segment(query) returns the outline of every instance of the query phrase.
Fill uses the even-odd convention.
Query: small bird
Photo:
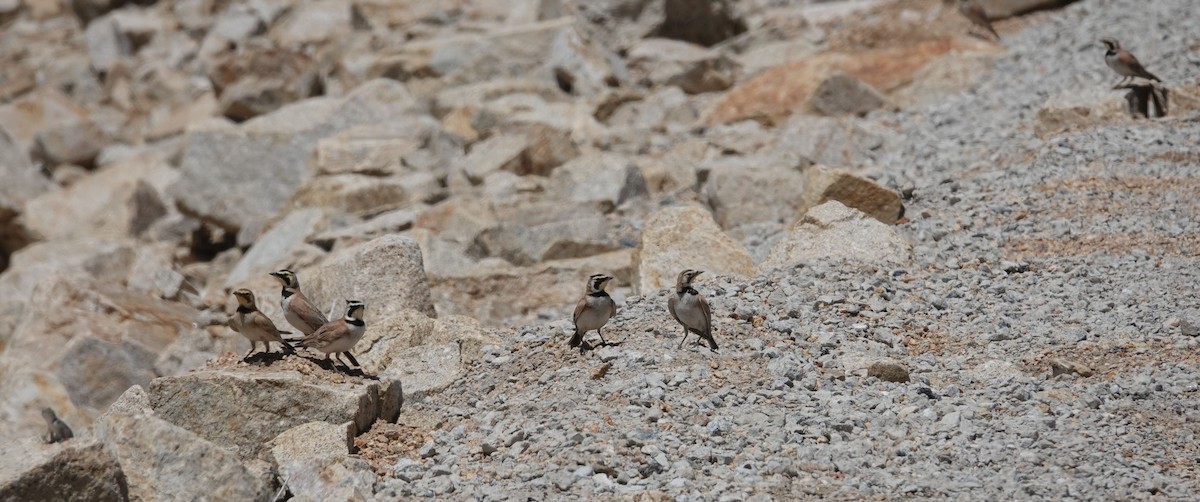
[[[573,314],[573,319],[575,330],[569,342],[570,347],[576,347],[581,345],[585,333],[592,330],[596,330],[601,339],[601,343],[607,345],[600,330],[616,312],[616,304],[604,288],[613,277],[602,274],[594,274],[589,277],[585,289],[585,293],[578,302]]]
[[[962,15],[975,25],[985,30],[989,33],[999,42],[1000,37],[991,24],[990,19],[984,8],[973,0],[960,0],[959,5],[959,10]]]
[[[1123,77],[1115,87],[1119,86],[1126,81],[1135,77],[1139,77],[1161,83],[1161,79],[1147,71],[1133,54],[1126,50],[1121,48],[1117,40],[1110,38],[1105,38],[1100,41],[1106,47],[1105,62],[1110,68]]]
[[[55,443],[67,440],[73,438],[73,432],[66,424],[57,417],[53,409],[46,407],[41,410],[41,414],[46,421],[49,431],[49,435],[46,439],[47,443]]]
[[[291,334],[286,331],[280,331],[268,317],[257,309],[254,295],[250,290],[242,288],[232,292],[239,304],[230,324],[232,328],[240,333],[251,342],[251,349],[242,357],[246,360],[255,350],[259,342],[264,343],[265,351],[270,353],[270,342],[279,342],[286,353],[294,354],[295,350],[282,338],[281,334]]]
[[[287,269],[283,269],[269,274],[282,281],[281,302],[285,318],[290,325],[298,330],[304,335],[309,335],[328,322],[326,315],[313,305],[300,290],[300,284],[295,273]]]
[[[327,360],[332,353],[337,362],[341,362],[349,370],[351,366],[341,359],[341,354],[345,354],[355,366],[360,366],[353,356],[350,351],[354,346],[365,334],[365,323],[363,319],[365,303],[355,300],[347,300],[347,312],[343,318],[326,323],[316,330],[299,341],[299,346],[315,349],[324,353]]]
[[[681,272],[678,276],[674,294],[670,295],[668,302],[668,309],[673,317],[686,329],[680,343],[681,349],[689,332],[695,333],[705,340],[713,351],[717,351],[718,347],[711,333],[711,313],[709,305],[703,297],[692,285],[692,281],[704,271],[688,269]]]

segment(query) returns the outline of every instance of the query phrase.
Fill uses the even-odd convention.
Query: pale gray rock
[[[48,166],[56,166],[62,164],[71,164],[83,166],[91,166],[100,152],[110,141],[108,135],[93,122],[85,120],[40,130],[34,140],[33,156]]]
[[[204,499],[209,498],[232,500],[260,500],[270,497],[273,490],[243,465],[236,455],[183,428],[148,414],[112,413],[98,420],[95,427],[95,435],[117,459],[128,480],[130,500]]]
[[[887,99],[880,92],[864,82],[854,77],[844,73],[838,72],[824,79],[813,93],[809,100],[810,105],[813,109],[821,114],[834,116],[839,115],[863,115],[870,111],[882,108],[887,105]]]
[[[762,158],[748,157],[737,162],[712,165],[703,192],[707,205],[712,209],[714,218],[721,227],[727,229],[743,225],[763,222],[790,223],[805,209],[803,197],[806,185],[806,179],[799,166],[771,165]]]
[[[725,90],[732,86],[737,77],[738,66],[732,59],[720,52],[697,45],[677,40],[651,38],[640,41],[630,49],[627,58],[632,72],[656,86],[676,86],[690,94],[697,94]]]
[[[364,84],[343,99],[316,99],[299,102],[250,121],[238,128],[191,132],[182,157],[180,179],[170,188],[170,194],[177,199],[183,211],[239,235],[239,240],[247,244],[257,237],[266,221],[288,201],[296,190],[311,177],[308,163],[318,140],[354,126],[387,122],[390,116],[404,114],[414,103],[412,97],[402,85],[393,81],[373,81]]]
[[[303,245],[315,229],[325,214],[319,209],[302,209],[289,214],[275,224],[258,238],[226,278],[225,282],[227,289],[245,281],[259,278],[284,266],[284,262],[297,247]]]
[[[316,270],[309,273],[305,285],[306,294],[316,305],[325,306],[336,300],[339,309],[344,308],[344,300],[358,300],[366,303],[365,317],[369,332],[372,322],[385,319],[404,309],[414,309],[436,318],[423,263],[421,249],[417,242],[409,238],[396,235],[386,235],[363,243],[334,252],[325,258]]]
[[[587,203],[598,203],[607,213],[629,201],[647,196],[648,192],[645,179],[640,170],[626,156],[602,153],[582,156],[566,163],[554,170],[551,179],[559,194],[572,201]]]
[[[910,242],[891,228],[854,209],[849,208],[837,201],[830,201],[810,209],[789,231],[782,241],[774,247],[760,267],[764,271],[813,261],[852,262],[878,265],[903,266],[912,261],[912,246]]]
[[[158,378],[151,383],[148,392],[156,416],[188,430],[222,447],[234,450],[241,459],[249,459],[269,454],[269,441],[290,428],[313,421],[322,421],[339,424],[351,421],[356,433],[367,431],[376,420],[394,421],[399,411],[401,397],[400,384],[391,380],[375,381],[371,380],[337,383],[289,371],[238,372],[233,371],[202,371],[179,376]]]
[[[643,295],[648,295],[662,288],[674,285],[679,272],[688,268],[705,271],[709,276],[726,275],[750,277],[756,274],[754,264],[749,254],[743,247],[723,232],[706,209],[698,206],[681,206],[661,209],[648,218],[643,229],[640,243],[634,258],[636,273],[633,283],[636,291]]]
[[[618,249],[609,234],[611,224],[605,217],[580,218],[534,225],[516,224],[504,224],[485,230],[476,238],[475,243],[487,256],[498,256],[515,265],[526,266],[550,260],[584,257]]]
[[[4,441],[0,448],[0,500],[58,500],[75,502],[94,501],[127,501],[130,495],[126,478],[116,458],[99,442],[92,440],[76,439],[48,446],[38,444],[37,440],[31,438],[14,441]]]

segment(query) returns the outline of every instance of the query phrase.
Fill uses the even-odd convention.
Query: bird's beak
[[[277,272],[272,272],[268,274],[270,275],[281,279],[283,278],[283,275],[281,273]]]

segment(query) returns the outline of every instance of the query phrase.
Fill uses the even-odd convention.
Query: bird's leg
[[[601,339],[601,344],[605,346],[609,345],[608,344],[604,338],[599,328],[597,328],[597,333],[598,335]]]
[[[685,327],[683,338],[682,338],[678,348],[681,349],[689,333],[689,330]]]
[[[353,365],[361,368],[361,365],[359,363],[349,351],[342,353],[346,356]]]
[[[251,347],[249,351],[244,355],[242,359],[245,360],[249,358],[256,348],[257,344],[257,342],[251,341]]]

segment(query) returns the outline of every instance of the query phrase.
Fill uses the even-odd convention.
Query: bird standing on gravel
[[[279,342],[283,347],[284,352],[294,354],[295,350],[282,338],[281,334],[290,334],[290,332],[280,331],[268,317],[257,309],[255,297],[251,291],[243,288],[232,292],[239,304],[230,324],[232,328],[240,333],[251,342],[251,348],[242,359],[246,359],[253,353],[260,341],[264,344],[266,352],[270,352],[270,342]]]
[[[993,27],[987,14],[983,7],[973,0],[960,0],[959,5],[959,10],[962,15],[975,25],[985,30],[989,33],[999,42],[1000,37]]]
[[[1118,87],[1123,83],[1135,77],[1139,77],[1161,83],[1161,79],[1147,71],[1133,54],[1126,50],[1121,48],[1117,40],[1110,38],[1105,38],[1100,41],[1106,47],[1105,60],[1106,64],[1117,73],[1124,77],[1113,87]]]
[[[354,366],[362,367],[355,359],[350,351],[365,334],[365,323],[363,319],[365,308],[365,303],[355,300],[347,300],[347,312],[343,318],[326,323],[311,334],[306,336],[298,342],[300,346],[315,349],[325,353],[325,358],[329,359],[332,353],[336,362],[341,362],[347,369],[351,369],[349,364],[340,358],[343,353]]]
[[[718,347],[711,333],[711,313],[709,305],[701,294],[693,287],[692,281],[704,271],[688,269],[681,272],[678,276],[675,291],[668,299],[668,309],[673,317],[686,329],[680,343],[681,348],[689,332],[693,332],[706,341],[712,350],[716,351]]]
[[[570,347],[577,347],[581,345],[585,333],[592,330],[596,330],[603,344],[607,344],[600,330],[616,312],[616,304],[604,288],[613,277],[602,274],[593,274],[589,278],[585,287],[585,292],[578,302],[573,314],[573,320],[575,328],[574,333],[569,342]]]
[[[73,438],[73,432],[65,423],[58,418],[52,408],[46,407],[40,411],[47,424],[50,433],[46,439],[47,443],[55,443],[67,440]]]
[[[300,286],[297,275],[290,270],[284,269],[269,274],[282,281],[281,302],[285,318],[289,324],[305,335],[309,335],[328,322],[326,316],[310,302],[300,290]]]

